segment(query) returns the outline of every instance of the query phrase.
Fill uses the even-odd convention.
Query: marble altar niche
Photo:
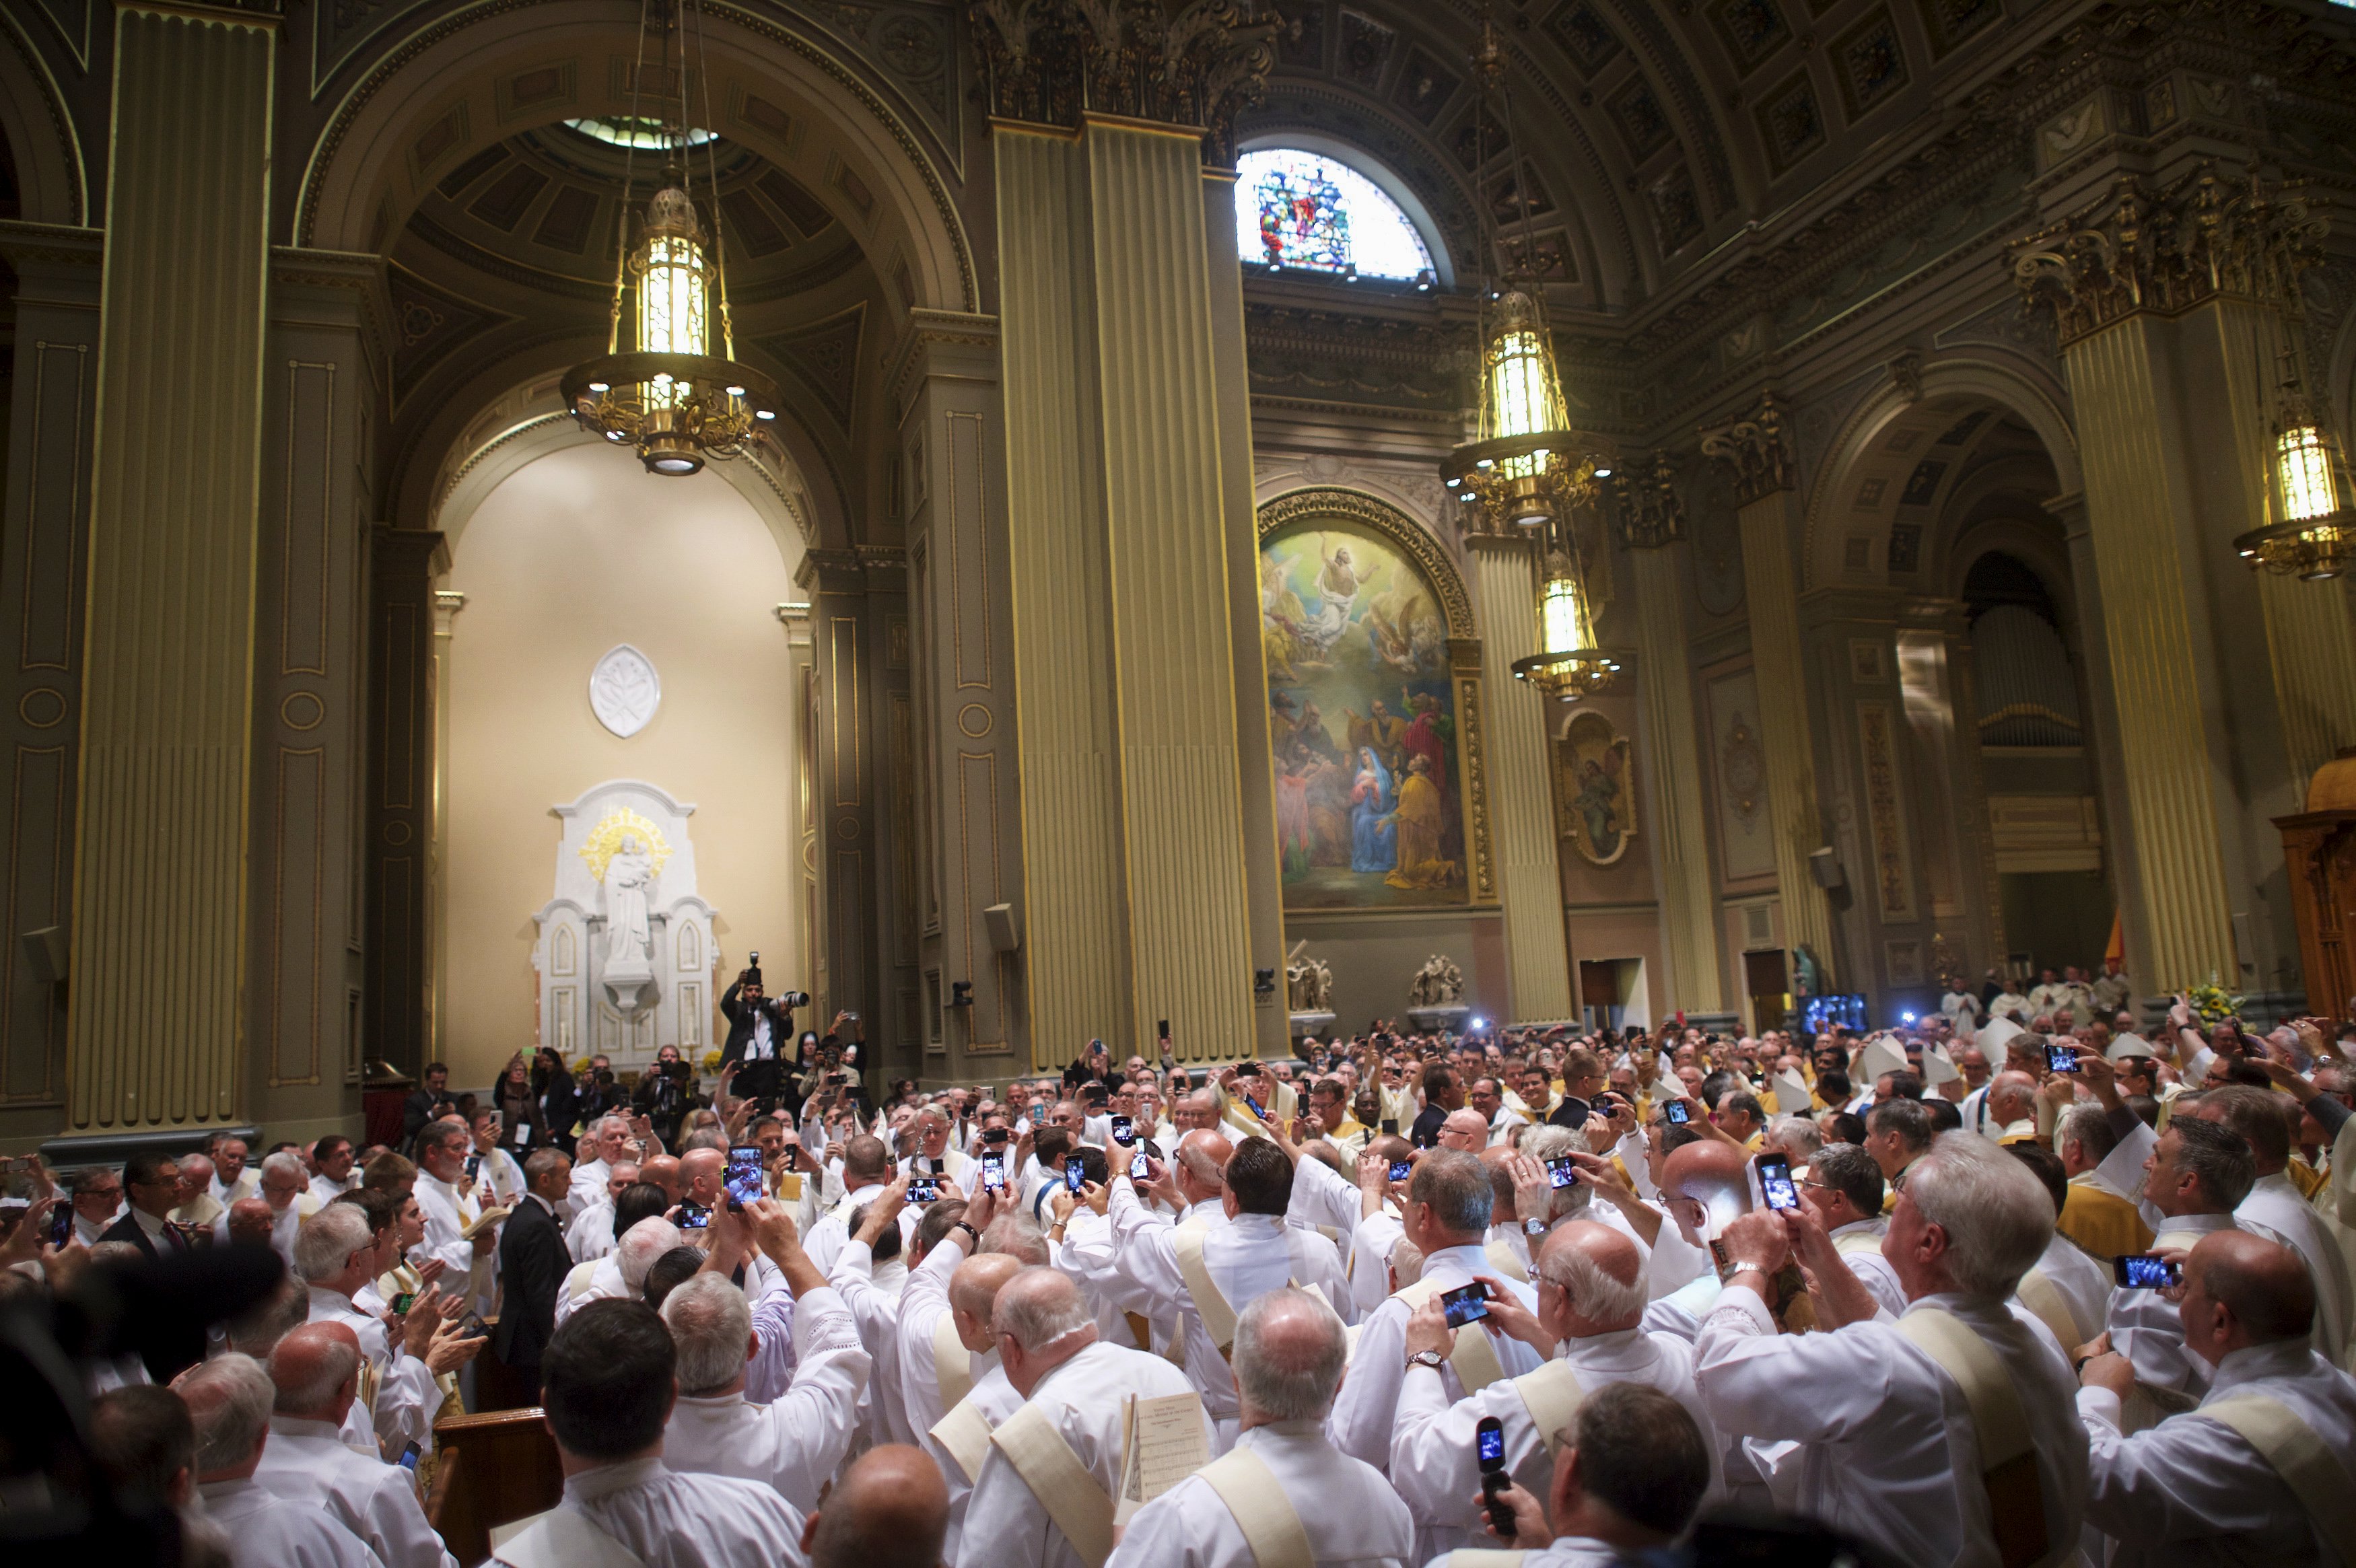
[[[644,780],[612,780],[593,786],[573,802],[550,808],[560,823],[552,898],[533,917],[538,932],[532,962],[538,979],[539,1044],[558,1049],[569,1062],[603,1051],[619,1071],[650,1063],[662,1045],[673,1045],[692,1064],[718,1041],[714,1033],[715,982],[723,959],[713,931],[714,911],[698,893],[690,820],[695,808]]]

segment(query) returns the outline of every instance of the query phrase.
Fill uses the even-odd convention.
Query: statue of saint
[[[626,971],[644,968],[651,955],[648,902],[654,879],[653,863],[635,835],[625,835],[608,863],[604,879],[608,924],[607,965]]]

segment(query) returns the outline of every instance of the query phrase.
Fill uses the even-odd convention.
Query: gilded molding
[[[1320,487],[1288,492],[1261,505],[1257,511],[1257,538],[1262,542],[1283,527],[1305,518],[1337,516],[1363,524],[1410,556],[1432,583],[1447,620],[1446,635],[1451,639],[1474,639],[1477,628],[1469,596],[1457,569],[1430,533],[1402,510],[1361,491]]]
[[[1235,160],[1236,114],[1258,102],[1275,59],[1274,38],[1282,18],[1249,10],[1237,0],[1194,0],[1173,15],[1164,0],[973,0],[968,11],[994,119],[1076,128],[1085,116],[1115,116],[1162,125],[1201,128],[1211,163],[1231,168]]]
[[[1783,415],[1772,392],[1762,393],[1758,410],[1749,417],[1701,433],[1701,450],[1706,456],[1727,464],[1731,473],[1737,507],[1747,506],[1769,494],[1798,488],[1796,461],[1785,432]]]
[[[2122,174],[2104,198],[2015,244],[2008,255],[2008,268],[2029,309],[2051,309],[2062,347],[2137,313],[2174,315],[2218,295],[2240,296],[2279,310],[2294,320],[2301,315],[2300,278],[2321,261],[2329,224],[2299,184],[2271,186],[2254,172],[2232,182],[2206,164],[2165,187],[2153,191],[2136,175]]]
[[[1469,673],[1459,670],[1454,682],[1457,709],[1464,738],[1462,776],[1466,797],[1466,818],[1469,856],[1468,898],[1474,904],[1492,902],[1498,898],[1491,841],[1486,752],[1481,697],[1482,680],[1477,667]],[[1477,659],[1478,641],[1472,643]],[[1451,640],[1451,653],[1458,645]]]

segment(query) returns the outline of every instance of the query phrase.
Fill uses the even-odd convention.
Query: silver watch
[[[1410,1367],[1420,1365],[1438,1371],[1445,1365],[1447,1358],[1438,1351],[1426,1349],[1412,1353],[1406,1359],[1406,1366]]]
[[[1548,1230],[1548,1221],[1538,1219],[1526,1219],[1521,1221],[1522,1229],[1526,1236],[1535,1238],[1546,1235]]]

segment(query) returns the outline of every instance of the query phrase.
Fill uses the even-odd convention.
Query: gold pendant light
[[[2233,542],[2237,553],[2255,569],[2308,581],[2326,581],[2344,574],[2356,554],[2356,513],[2351,513],[2349,473],[2340,446],[2315,411],[2297,378],[2294,351],[2284,349],[2285,373],[2279,393],[2275,438],[2269,455],[2269,509],[2274,520],[2269,526],[2240,535]]]
[[[735,359],[717,219],[716,160],[709,135],[701,137],[707,157],[707,199],[714,222],[709,233],[688,186],[691,143],[682,21],[692,0],[646,0],[641,18],[639,58],[632,80],[632,124],[644,123],[637,88],[645,79],[645,37],[649,27],[661,30],[663,80],[675,72],[680,90],[676,109],[666,100],[659,123],[667,163],[662,179],[631,240],[630,168],[637,140],[631,138],[626,158],[621,240],[605,355],[573,367],[562,382],[562,396],[580,424],[608,442],[632,446],[648,472],[668,476],[691,476],[710,460],[733,458],[750,449],[777,412],[779,391],[773,379]],[[701,78],[700,10],[697,14],[698,78]],[[720,352],[712,353],[715,304]],[[671,45],[681,41],[676,67]]]

